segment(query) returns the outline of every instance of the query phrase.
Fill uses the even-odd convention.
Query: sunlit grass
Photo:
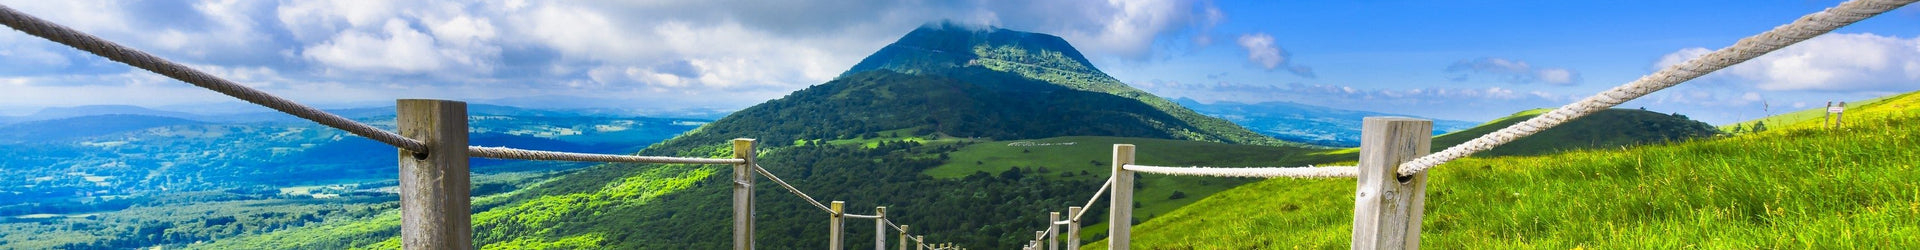
[[[1822,129],[1816,121],[1738,137],[1612,150],[1580,151],[1533,157],[1468,158],[1432,170],[1422,236],[1422,247],[1445,249],[1569,248],[1700,248],[1723,249],[1782,248],[1920,248],[1920,171],[1920,149],[1920,116],[1913,112],[1920,99],[1910,96],[1849,110],[1851,121],[1844,129]],[[1135,246],[1151,249],[1343,248],[1350,242],[1354,183],[1349,179],[1317,180],[1275,179],[1222,192],[1133,228]],[[1104,248],[1105,242],[1094,242],[1089,248]]]

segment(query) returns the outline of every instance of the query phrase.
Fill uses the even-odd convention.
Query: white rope
[[[471,146],[468,149],[470,156],[475,157],[501,159],[541,160],[558,161],[609,162],[655,163],[668,164],[741,164],[747,162],[743,159],[731,158],[695,158],[673,157],[645,156],[577,153],[546,151],[517,149],[502,147],[493,147]]]
[[[1843,3],[1836,7],[1804,16],[1793,22],[1751,37],[1743,38],[1733,45],[1683,63],[1670,66],[1631,82],[1535,117],[1438,152],[1401,164],[1397,170],[1400,175],[1412,175],[1444,163],[1495,147],[1581,117],[1651,93],[1757,57],[1792,44],[1803,41],[1864,19],[1913,3],[1918,0],[1856,0]]]
[[[1091,209],[1091,206],[1101,198],[1105,192],[1109,190],[1113,186],[1114,178],[1110,177],[1083,206],[1079,214],[1072,215],[1070,220],[1075,221],[1080,220],[1081,216],[1087,213],[1087,211]]]
[[[864,215],[847,213],[843,213],[842,215],[843,217],[861,219],[878,219],[882,217],[875,215]]]
[[[778,177],[757,164],[755,164],[754,168],[757,172],[773,181],[792,193],[799,196],[817,208],[830,214],[834,214],[835,212],[827,206],[819,202],[815,199],[782,180]]]
[[[263,106],[400,148],[415,152],[427,152],[426,143],[383,130],[232,82],[156,56],[20,12],[0,4],[0,22],[14,29],[119,62]]]
[[[1357,168],[1350,166],[1341,166],[1319,167],[1312,166],[1302,167],[1275,167],[1241,168],[1186,167],[1171,167],[1136,165],[1124,165],[1125,170],[1149,173],[1172,175],[1207,176],[1218,177],[1249,177],[1268,178],[1281,177],[1304,178],[1348,178],[1357,176]]]
[[[1071,224],[1072,221],[1068,220],[1064,220],[1060,221],[1056,221],[1051,224],[1058,225],[1067,225]]]

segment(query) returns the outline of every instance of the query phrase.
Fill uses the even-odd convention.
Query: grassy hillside
[[[1634,109],[1611,109],[1601,111],[1475,155],[1478,156],[1538,155],[1570,150],[1619,147],[1681,141],[1718,135],[1719,131],[1707,123],[1691,120],[1682,115],[1666,114]],[[1534,109],[1497,119],[1476,127],[1435,137],[1432,144],[1434,152],[1444,149],[1546,113],[1551,109]]]
[[[1075,136],[1030,140],[986,142],[970,145],[950,154],[951,158],[943,164],[925,171],[927,175],[938,178],[959,179],[978,172],[997,174],[1016,169],[1039,174],[1050,180],[1104,182],[1111,172],[1111,153],[1113,144],[1136,144],[1137,159],[1141,164],[1169,166],[1192,166],[1197,165],[1231,167],[1276,166],[1298,166],[1312,163],[1336,161],[1352,157],[1307,154],[1321,149],[1225,144],[1205,142],[1136,138]],[[1136,220],[1145,221],[1217,192],[1256,180],[1245,178],[1214,178],[1154,175],[1142,175],[1136,181],[1138,186],[1135,200],[1142,204],[1135,213]]]
[[[1920,145],[1920,97],[1910,93],[1877,105],[1859,107],[1856,125],[1837,130],[1819,129],[1816,121],[1755,134],[1666,145],[1567,152],[1540,156],[1461,159],[1431,171],[1422,241],[1429,248],[1702,248],[1725,249],[1778,248],[1920,248],[1920,185],[1912,181],[1920,176],[1920,152],[1912,149]],[[1323,180],[1274,179],[1246,185],[1220,193],[1135,227],[1135,246],[1159,249],[1232,249],[1296,247],[1337,248],[1348,244],[1355,182],[1347,179]],[[1104,248],[1104,242],[1094,242],[1090,248]]]

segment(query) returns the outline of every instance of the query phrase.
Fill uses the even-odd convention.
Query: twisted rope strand
[[[790,192],[799,196],[817,208],[829,214],[833,214],[835,213],[832,209],[816,200],[812,197],[799,190],[757,164],[755,164],[754,169],[760,174],[769,178]]]
[[[531,150],[495,147],[469,146],[469,155],[473,157],[503,159],[596,162],[621,162],[644,163],[677,164],[740,164],[745,163],[745,159],[725,158],[695,158],[673,157],[645,156],[577,153]]]
[[[1101,187],[1097,189],[1096,193],[1082,206],[1083,210],[1078,214],[1071,215],[1072,221],[1079,221],[1082,215],[1086,214],[1087,210],[1091,208],[1093,204],[1099,200],[1103,195],[1107,191],[1113,186],[1114,178],[1110,177]]]
[[[427,152],[427,144],[409,138],[263,92],[162,58],[23,13],[0,4],[0,22],[14,29],[118,62],[149,71],[259,105],[345,131],[403,149],[415,152]]]
[[[1275,167],[1241,168],[1187,167],[1172,167],[1137,165],[1125,165],[1124,168],[1131,171],[1171,175],[1203,176],[1220,177],[1249,177],[1268,178],[1281,177],[1304,178],[1350,178],[1358,175],[1357,168],[1350,166],[1341,166],[1319,167],[1310,166],[1304,167]]]
[[[1403,176],[1416,174],[1444,163],[1495,147],[1581,117],[1643,96],[1754,58],[1876,15],[1913,3],[1918,0],[1855,0],[1843,3],[1838,6],[1804,16],[1793,22],[1756,35],[1739,40],[1736,44],[1661,70],[1633,81],[1541,115],[1432,154],[1401,164],[1397,172]]]

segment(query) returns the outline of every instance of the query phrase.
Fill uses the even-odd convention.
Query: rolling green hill
[[[1846,129],[1820,129],[1816,121],[1750,135],[1618,149],[1582,150],[1535,156],[1461,159],[1431,171],[1421,244],[1431,248],[1865,248],[1904,249],[1920,247],[1920,205],[1920,185],[1910,181],[1920,177],[1920,152],[1912,149],[1920,145],[1920,94],[1916,91],[1855,109],[1861,119]],[[1351,231],[1354,181],[1346,179],[1323,180],[1271,179],[1225,191],[1135,227],[1134,246],[1159,249],[1337,248],[1348,244]],[[1104,242],[1094,242],[1088,248],[1104,248]]]
[[[1601,111],[1475,155],[1483,157],[1519,155],[1538,155],[1571,150],[1606,148],[1652,144],[1712,137],[1721,133],[1709,124],[1692,120],[1677,114],[1666,114],[1634,109],[1610,109]],[[1535,109],[1520,112],[1468,129],[1434,137],[1432,144],[1435,152],[1470,140],[1545,113],[1551,109]]]

